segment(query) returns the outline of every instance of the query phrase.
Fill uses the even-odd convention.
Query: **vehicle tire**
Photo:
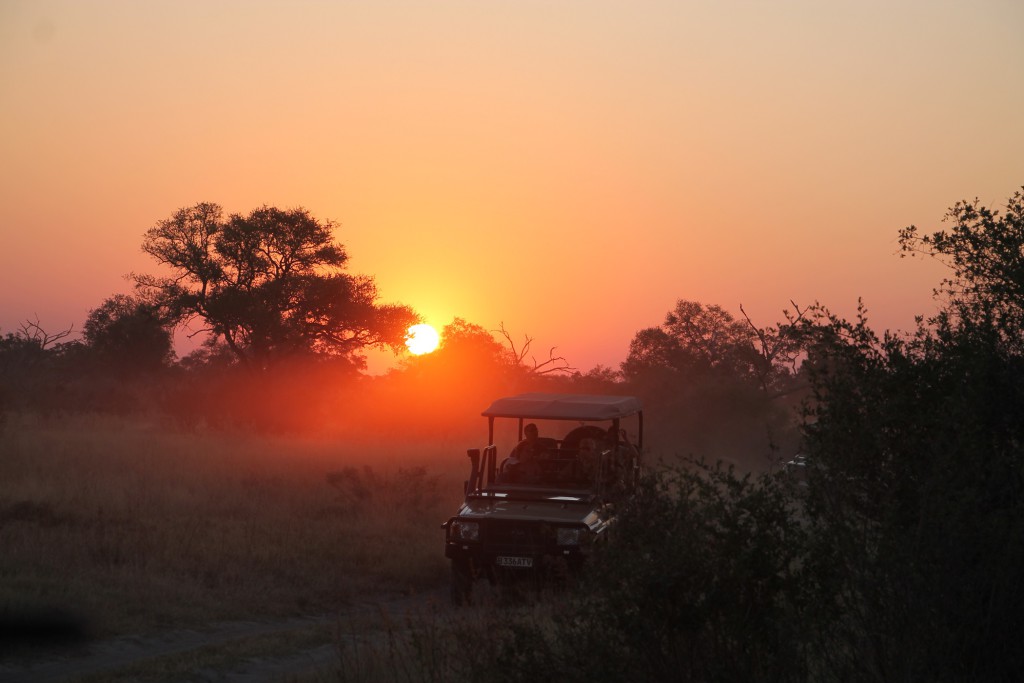
[[[457,560],[453,559],[451,565],[451,600],[453,605],[458,606],[463,606],[471,604],[472,600],[472,585],[473,579],[471,569],[467,560]]]

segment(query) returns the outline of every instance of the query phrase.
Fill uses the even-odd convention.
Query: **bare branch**
[[[551,347],[547,359],[539,363],[535,358],[531,357],[532,368],[529,370],[534,374],[541,375],[560,372],[570,373],[576,371],[575,367],[569,365],[568,361],[562,356],[555,356],[554,353],[557,347]],[[527,366],[526,360],[533,338],[525,334],[523,344],[518,350],[514,341],[502,322],[498,331],[505,340],[508,347],[511,360],[517,366]]]
[[[794,336],[796,326],[804,317],[809,309],[800,310],[799,306],[791,300],[790,302],[796,312],[795,316],[783,311],[789,323],[777,329],[773,328],[758,328],[754,323],[741,304],[739,308],[748,325],[757,339],[759,348],[755,349],[764,363],[760,367],[754,367],[758,380],[763,390],[768,391],[769,379],[777,363],[793,352],[795,343]]]
[[[502,321],[498,331],[504,338],[509,348],[511,358],[514,364],[518,365],[522,364],[527,354],[533,339],[527,335],[524,335],[524,342],[521,349],[517,349],[514,341],[511,335],[504,326]]]
[[[26,320],[20,327],[18,334],[26,340],[34,343],[38,345],[40,349],[44,349],[56,342],[67,337],[72,333],[73,325],[64,330],[51,335],[44,330],[41,326],[37,315],[35,320]]]
[[[557,347],[550,347],[548,359],[543,362],[538,364],[535,359],[532,359],[534,363],[533,373],[540,375],[561,372],[570,373],[575,372],[577,368],[570,366],[566,358],[562,356],[555,356],[554,352]]]

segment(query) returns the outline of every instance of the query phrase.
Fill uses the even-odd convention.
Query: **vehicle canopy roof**
[[[638,398],[630,396],[536,393],[526,393],[495,400],[481,415],[489,417],[506,417],[530,419],[596,421],[622,418],[642,412],[642,407]]]

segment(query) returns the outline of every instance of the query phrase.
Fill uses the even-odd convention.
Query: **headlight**
[[[451,536],[454,540],[465,541],[479,541],[479,522],[474,522],[455,519],[451,525]]]
[[[556,541],[557,545],[566,546],[579,546],[584,532],[581,528],[576,528],[562,527],[557,529],[556,534]]]

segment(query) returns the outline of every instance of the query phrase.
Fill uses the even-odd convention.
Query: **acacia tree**
[[[147,231],[141,248],[173,272],[170,277],[143,275],[135,277],[139,287],[160,304],[170,319],[179,325],[199,318],[214,339],[221,339],[242,363],[262,368],[284,358],[305,355],[341,357],[361,367],[366,361],[359,351],[374,346],[401,350],[407,328],[419,318],[408,306],[377,304],[378,294],[373,277],[344,273],[349,258],[343,246],[334,240],[332,221],[319,221],[303,208],[285,210],[264,205],[245,216],[235,213],[225,219],[219,204],[203,203],[179,210]]]

